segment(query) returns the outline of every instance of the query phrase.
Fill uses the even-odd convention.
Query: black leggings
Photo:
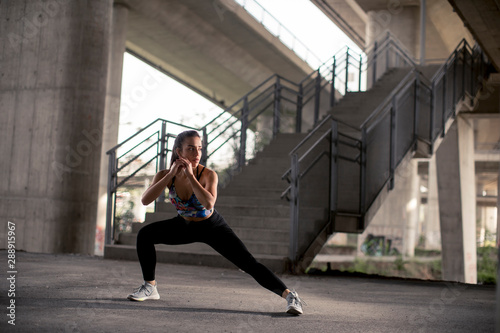
[[[283,292],[287,288],[279,278],[265,266],[258,262],[256,260],[229,226],[221,215],[214,211],[211,217],[202,221],[187,221],[178,215],[174,218],[149,224],[140,229],[137,238],[137,251],[143,275],[145,281],[155,281],[156,254],[154,244],[167,244],[171,245],[186,244],[196,242],[201,242],[206,243],[238,267],[250,275],[263,287],[281,296]]]

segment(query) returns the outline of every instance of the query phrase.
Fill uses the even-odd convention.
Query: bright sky
[[[157,118],[162,118],[196,127],[201,127],[222,111],[219,107],[172,79],[164,75],[132,56],[126,53],[124,59],[119,137],[119,142],[121,142]],[[342,32],[313,4],[308,0],[259,0],[259,3],[311,50],[324,62],[345,44],[356,50],[359,50],[351,40]],[[272,32],[276,28],[276,23],[269,17],[264,17],[264,24],[269,25]],[[262,18],[262,11],[254,3],[250,12],[258,17]],[[252,5],[252,0],[247,0],[248,6]],[[297,49],[299,56],[301,52]],[[286,38],[285,33],[282,38]]]

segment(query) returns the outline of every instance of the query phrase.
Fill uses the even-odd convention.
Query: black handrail
[[[474,95],[479,89],[474,81],[474,66],[480,65],[482,72],[475,74],[485,75],[483,63],[483,54],[479,51],[477,46],[471,48],[464,38],[459,44],[446,61],[435,74],[430,82],[431,88],[426,82],[422,82],[423,76],[419,70],[414,67],[375,109],[359,127],[348,126],[361,133],[361,140],[350,137],[350,139],[360,142],[359,151],[355,159],[337,154],[338,148],[331,148],[330,155],[330,160],[344,159],[360,165],[360,185],[359,212],[356,213],[334,209],[336,214],[344,216],[348,214],[362,218],[382,189],[388,184],[392,190],[394,171],[411,149],[416,149],[416,139],[430,143],[430,153],[433,153],[434,130],[441,128],[442,135],[444,135],[445,123],[449,118],[455,116],[455,112],[448,112],[446,89],[446,82],[449,68],[453,68],[452,102],[453,108],[460,98],[465,98],[466,94]],[[390,173],[380,189],[369,197],[367,197],[366,182],[366,136],[391,110],[391,124],[397,127],[397,123],[393,123],[398,96],[413,92],[413,88],[415,93],[411,111],[414,118],[413,125],[413,138],[410,145],[401,147],[408,150],[399,151],[400,156],[396,156],[396,143],[391,134],[390,153]],[[345,144],[337,137],[341,135],[349,137],[340,132],[332,133],[337,130],[337,120],[329,116],[317,124],[307,137],[300,141],[291,152],[292,166],[282,175],[282,179],[286,179],[290,184],[281,194],[282,198],[286,197],[294,207],[291,208],[292,214],[290,223],[291,227],[291,241],[289,258],[293,264],[297,261],[298,237],[298,200],[292,196],[299,191],[295,188],[299,183],[304,174],[299,171],[299,163],[323,140],[331,133],[331,144],[336,146],[340,143]],[[428,90],[428,100],[430,104],[429,122],[430,140],[426,137],[420,137],[417,127],[419,116],[419,97],[418,90],[423,88]],[[314,142],[309,143],[309,149],[301,157],[297,156],[298,149],[304,146],[316,132],[323,128],[329,120],[332,124],[331,129]],[[441,106],[435,106],[436,95],[442,94],[442,109],[437,111],[442,114],[442,124],[434,124],[434,120],[436,109]],[[456,78],[456,65],[459,61],[463,53],[461,78]],[[443,80],[443,92],[436,90],[437,85]],[[457,88],[455,82],[460,79],[462,83],[461,88]],[[330,192],[330,197],[337,198],[337,193]],[[358,144],[347,144],[353,148],[358,149]],[[470,80],[470,87],[466,87],[466,78]],[[337,191],[336,187],[332,185],[330,191]],[[470,66],[470,73],[466,73],[467,66]],[[310,170],[312,166],[308,165],[305,169]],[[390,131],[397,131],[394,126]],[[318,163],[318,156],[313,163]],[[331,180],[333,185],[337,181]],[[478,51],[480,55],[475,55]],[[291,194],[291,199],[287,196]]]

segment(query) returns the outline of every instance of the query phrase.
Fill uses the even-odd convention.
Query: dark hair
[[[190,131],[184,131],[178,134],[174,142],[174,145],[172,149],[172,153],[170,163],[170,168],[172,165],[179,157],[176,151],[178,147],[180,149],[181,149],[185,139],[191,137],[196,137],[201,138],[197,131],[193,130],[188,130]]]

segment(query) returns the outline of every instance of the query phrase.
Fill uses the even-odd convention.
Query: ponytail
[[[172,149],[172,153],[170,163],[170,168],[171,168],[173,164],[179,157],[176,150],[179,148],[180,149],[181,149],[185,139],[191,137],[196,137],[201,138],[197,131],[193,130],[188,130],[190,131],[185,131],[178,134],[174,142],[174,145]]]

